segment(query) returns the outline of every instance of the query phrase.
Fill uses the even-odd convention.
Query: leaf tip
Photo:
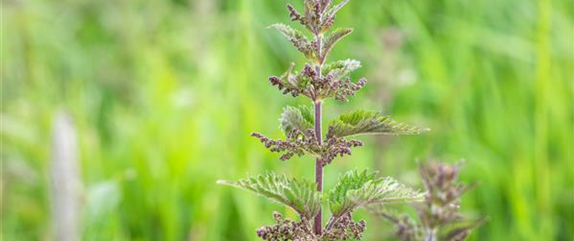
[[[229,185],[232,183],[226,180],[218,180],[217,179],[216,184],[221,185]]]
[[[278,28],[276,27],[281,26],[281,23],[273,23],[275,24],[268,25],[266,28],[268,29],[273,28]]]

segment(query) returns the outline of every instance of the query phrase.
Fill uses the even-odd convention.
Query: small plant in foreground
[[[389,204],[421,201],[425,195],[400,184],[389,177],[378,177],[376,172],[352,170],[340,176],[339,182],[327,193],[323,193],[323,169],[337,157],[351,154],[352,148],[362,146],[362,142],[350,138],[357,135],[372,134],[395,135],[415,135],[429,130],[407,126],[377,112],[361,110],[341,115],[330,123],[325,136],[322,130],[322,105],[325,100],[333,98],[340,101],[346,101],[366,84],[366,79],[362,78],[355,82],[351,80],[350,73],[360,67],[360,61],[348,59],[326,63],[330,52],[339,41],[352,32],[352,28],[338,28],[331,31],[337,12],[350,1],[344,0],[335,5],[331,0],[305,0],[302,14],[291,5],[287,5],[292,20],[298,22],[310,32],[310,36],[283,24],[271,25],[291,42],[308,60],[299,72],[295,70],[296,64],[292,64],[282,76],[270,76],[269,81],[285,94],[289,94],[295,97],[302,95],[310,99],[313,104],[313,108],[306,106],[286,107],[280,118],[280,128],[284,131],[285,139],[275,140],[258,133],[251,134],[261,141],[270,151],[281,153],[280,160],[287,160],[294,156],[311,155],[315,157],[315,182],[275,174],[271,172],[237,181],[221,181],[217,183],[246,189],[291,208],[299,214],[299,220],[286,219],[279,213],[274,214],[275,224],[259,228],[256,234],[264,240],[326,241],[337,240],[361,239],[366,227],[365,221],[355,221],[352,216],[353,212],[359,208]],[[322,208],[325,204],[332,214],[324,225],[322,219]]]
[[[460,205],[460,199],[463,194],[474,187],[474,184],[466,185],[457,182],[460,165],[449,165],[441,163],[430,163],[425,165],[421,165],[419,169],[422,178],[427,191],[424,198],[424,202],[413,204],[418,213],[419,223],[407,216],[399,217],[388,212],[384,208],[380,209],[370,209],[376,214],[383,217],[396,225],[398,230],[395,235],[405,241],[464,241],[470,234],[471,230],[482,224],[487,219],[483,218],[476,220],[467,220],[459,213]]]

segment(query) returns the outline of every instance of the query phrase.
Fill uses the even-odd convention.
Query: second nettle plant
[[[365,221],[354,221],[352,215],[356,209],[395,203],[403,203],[423,200],[424,194],[402,185],[390,177],[378,177],[376,172],[352,170],[340,176],[338,183],[329,192],[323,192],[323,182],[324,168],[333,162],[334,158],[351,154],[351,148],[362,146],[362,142],[352,139],[353,136],[369,134],[398,135],[410,135],[422,133],[429,130],[407,126],[377,112],[360,110],[342,115],[330,122],[325,136],[322,129],[322,105],[329,99],[348,101],[347,97],[353,95],[366,84],[366,79],[362,78],[357,81],[351,81],[350,73],[360,67],[360,61],[350,59],[327,62],[329,54],[338,42],[353,31],[351,28],[339,28],[332,30],[336,13],[350,1],[345,0],[336,5],[330,0],[305,0],[302,14],[291,5],[287,5],[292,20],[298,22],[309,31],[310,36],[283,24],[271,25],[293,44],[308,60],[299,71],[295,70],[296,65],[292,64],[283,75],[270,77],[269,82],[285,94],[289,94],[295,97],[302,95],[311,99],[313,106],[286,107],[280,118],[280,128],[284,131],[285,139],[273,140],[259,133],[252,134],[273,152],[281,153],[280,160],[287,160],[294,156],[311,155],[315,157],[315,181],[311,181],[283,176],[271,172],[237,181],[219,181],[218,183],[246,189],[291,208],[299,215],[299,220],[289,220],[278,213],[274,214],[276,224],[259,228],[256,234],[264,240],[326,241],[337,240],[361,239],[366,225]],[[322,206],[327,206],[331,214],[330,218],[323,223],[322,216]]]

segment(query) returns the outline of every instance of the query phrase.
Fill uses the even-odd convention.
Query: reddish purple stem
[[[315,117],[314,124],[315,133],[317,140],[320,146],[322,143],[322,129],[321,125],[322,109],[322,102],[317,100],[314,104]],[[317,187],[317,191],[322,192],[323,186],[323,164],[321,159],[317,157],[315,165],[315,182]],[[316,235],[321,235],[322,231],[322,212],[320,208],[318,213],[314,220],[314,231]]]

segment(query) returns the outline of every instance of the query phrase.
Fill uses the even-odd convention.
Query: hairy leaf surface
[[[283,175],[277,175],[271,172],[266,174],[250,177],[234,182],[222,180],[216,182],[219,184],[232,186],[248,190],[271,200],[285,205],[290,207],[300,215],[308,219],[310,219],[316,215],[319,211],[321,206],[321,194],[315,190],[315,183],[305,180],[299,180],[292,178],[288,178]]]
[[[335,77],[337,77],[344,76],[357,69],[361,67],[361,65],[360,61],[351,59],[347,59],[345,60],[341,60],[337,61],[327,64],[323,67],[323,71],[324,75],[331,75]]]
[[[439,235],[439,241],[454,241],[461,240],[461,236],[463,238],[469,235],[472,230],[480,226],[489,219],[486,218],[483,218],[475,220],[463,220],[456,222],[451,223],[441,228]]]
[[[324,39],[323,48],[321,59],[324,61],[333,48],[341,39],[350,34],[353,32],[353,28],[339,28],[337,29],[336,29]]]
[[[287,25],[281,23],[277,23],[270,26],[271,28],[275,28],[279,32],[292,43],[295,48],[306,56],[310,60],[316,62],[317,60],[316,52],[313,44],[303,33]]]
[[[280,117],[280,127],[286,134],[294,129],[298,130],[302,132],[308,129],[313,128],[313,118],[310,107],[304,106],[294,107],[292,106],[286,106],[284,110]]]
[[[334,6],[330,9],[327,11],[327,15],[333,17],[331,16],[335,16],[339,10],[343,8],[350,0],[343,0],[342,2]]]
[[[422,194],[399,183],[390,177],[382,178],[377,178],[375,172],[368,172],[367,170],[360,172],[356,170],[352,170],[343,175],[336,186],[329,192],[329,206],[334,216],[338,217],[350,212],[357,208],[372,205],[379,205],[417,201],[422,199]]]
[[[397,135],[410,135],[419,134],[430,130],[427,128],[420,128],[408,126],[407,124],[397,122],[388,116],[384,116],[379,113],[380,112],[359,110],[352,113],[341,115],[330,124],[331,127],[330,134],[340,137],[362,134],[374,134]]]
[[[308,38],[301,32],[285,24],[279,23],[270,26],[268,27],[274,28],[278,31],[286,38],[290,41],[307,41],[308,43]]]

